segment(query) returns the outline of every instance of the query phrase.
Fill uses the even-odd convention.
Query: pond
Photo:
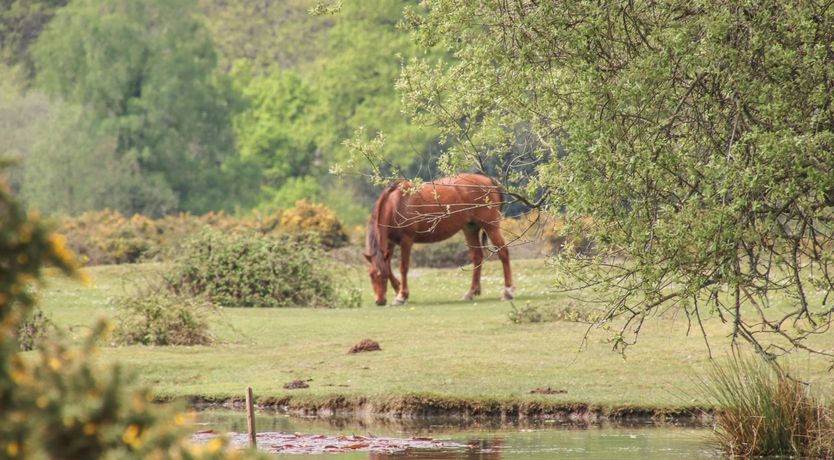
[[[463,423],[440,419],[366,422],[340,419],[316,419],[292,417],[276,413],[259,413],[256,420],[257,432],[284,433],[288,436],[331,435],[340,436],[344,439],[391,439],[431,441],[440,447],[430,449],[412,448],[402,451],[393,450],[306,454],[276,454],[276,458],[345,460],[350,459],[478,459],[482,460],[501,459],[714,459],[721,456],[710,444],[710,428],[667,425],[657,426],[650,423],[618,424],[560,424],[543,421],[520,424],[502,424],[497,422]],[[211,410],[198,413],[197,430],[213,430],[219,432],[247,432],[245,413],[228,410]]]

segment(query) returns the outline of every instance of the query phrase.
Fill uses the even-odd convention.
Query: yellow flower
[[[87,422],[84,426],[83,430],[85,435],[91,436],[95,434],[97,431],[97,426],[95,423],[91,422]]]
[[[130,424],[127,428],[123,434],[122,439],[125,444],[127,444],[135,449],[141,446],[140,435],[140,430],[139,426],[135,424]]]
[[[31,377],[28,373],[23,370],[19,369],[13,369],[10,374],[13,382],[18,385],[24,385],[29,383],[32,381]]]
[[[49,235],[48,240],[54,257],[67,266],[75,266],[75,258],[73,253],[66,246],[66,238],[62,235],[54,233]]]
[[[209,453],[214,453],[219,451],[224,445],[224,443],[222,439],[218,437],[215,437],[210,441],[208,445],[208,449]]]
[[[49,365],[53,370],[58,371],[62,366],[62,365],[61,361],[57,358],[54,357],[49,360]]]
[[[11,457],[15,457],[19,454],[20,450],[20,448],[19,444],[15,441],[11,442],[6,445],[6,453]]]

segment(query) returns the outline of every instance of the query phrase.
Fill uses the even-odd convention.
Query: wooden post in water
[[[247,386],[246,391],[246,404],[247,412],[248,430],[250,443],[250,447],[254,449],[258,448],[257,447],[256,442],[256,430],[255,426],[254,405],[252,388]]]

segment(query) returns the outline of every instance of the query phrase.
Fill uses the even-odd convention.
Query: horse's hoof
[[[392,304],[392,305],[397,306],[404,305],[407,301],[407,299],[405,298],[396,297]]]
[[[473,301],[475,296],[470,292],[464,295],[462,300],[465,301]]]
[[[505,300],[512,300],[514,297],[514,288],[512,287],[506,287],[503,291],[502,299]]]

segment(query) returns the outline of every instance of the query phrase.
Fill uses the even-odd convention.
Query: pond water
[[[257,432],[303,433],[365,437],[375,436],[406,439],[429,439],[453,446],[439,449],[412,449],[396,452],[361,452],[302,454],[276,454],[276,458],[345,460],[350,459],[478,459],[482,460],[503,459],[714,459],[721,457],[710,445],[710,428],[643,424],[601,424],[589,425],[540,422],[510,425],[497,423],[462,424],[440,419],[407,420],[401,423],[378,421],[372,423],[339,419],[314,419],[291,417],[280,414],[259,413],[256,419]],[[246,433],[245,413],[227,410],[200,411],[197,418],[198,430]]]

